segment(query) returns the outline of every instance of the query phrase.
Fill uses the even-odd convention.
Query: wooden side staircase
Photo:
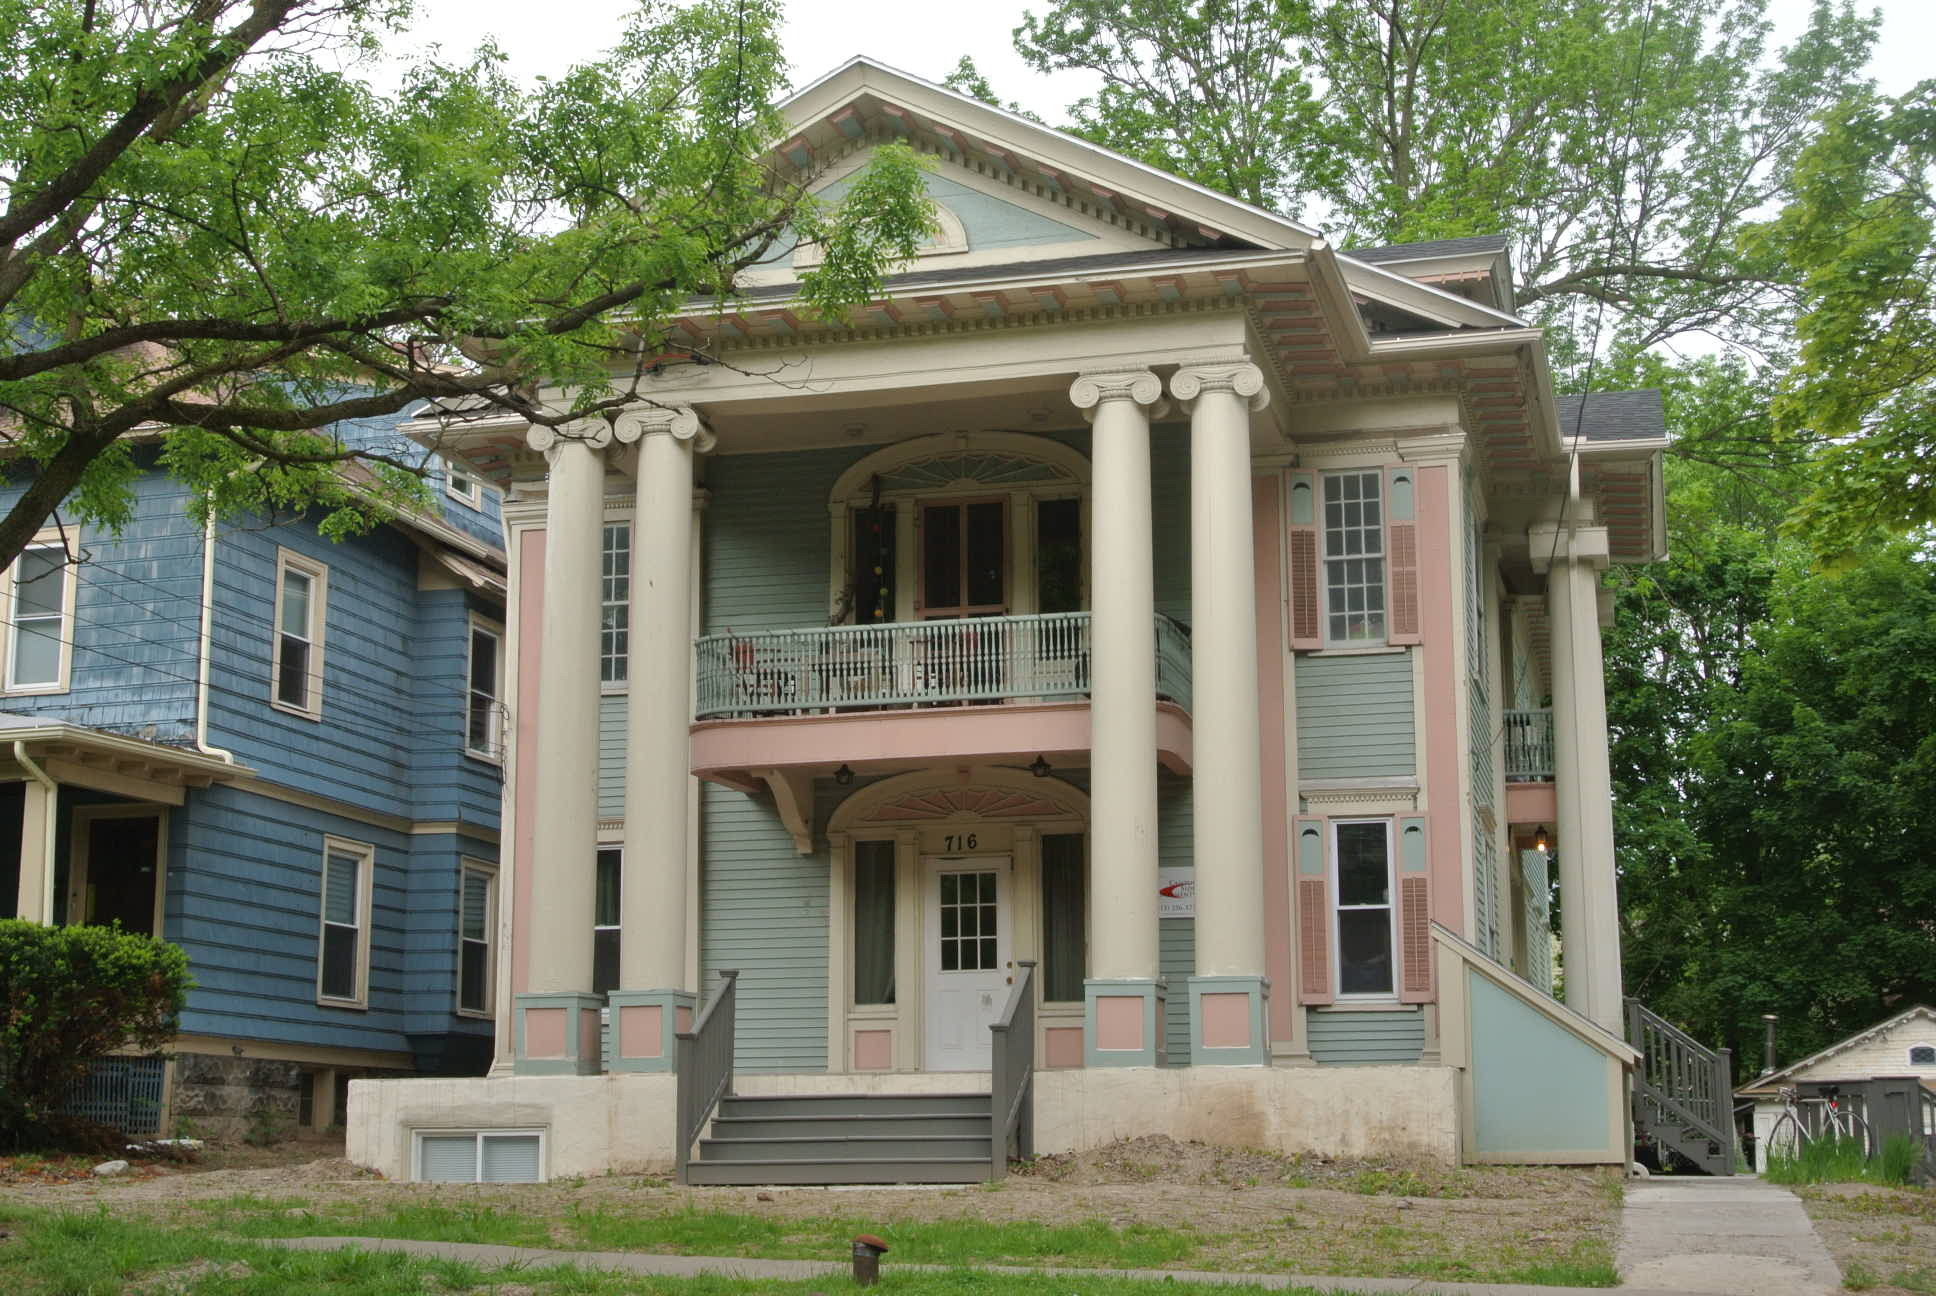
[[[1643,1054],[1633,1074],[1633,1121],[1637,1144],[1653,1144],[1665,1162],[1670,1153],[1709,1175],[1734,1175],[1737,1163],[1731,1049],[1710,1050],[1631,997],[1625,1001],[1627,1042]]]

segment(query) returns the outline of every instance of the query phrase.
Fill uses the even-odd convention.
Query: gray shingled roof
[[[1412,243],[1348,250],[1342,254],[1367,263],[1402,262],[1441,256],[1468,254],[1491,254],[1503,251],[1509,246],[1505,235],[1488,235],[1463,238]]]
[[[1056,275],[1084,271],[1133,270],[1148,265],[1231,258],[1252,251],[1217,248],[1174,248],[1105,253],[1025,262],[940,269],[915,270],[885,278],[884,284],[891,289],[964,281],[999,275]],[[792,282],[747,288],[743,295],[750,299],[785,297],[798,293],[799,283]],[[1256,255],[1273,255],[1266,249]]]
[[[1584,398],[1578,395],[1560,395],[1556,402],[1560,432],[1564,439],[1579,435],[1586,443],[1607,443],[1661,438],[1667,436],[1661,394],[1656,388],[1635,391],[1594,393]]]

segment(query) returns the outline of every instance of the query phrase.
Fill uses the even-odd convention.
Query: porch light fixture
[[[851,785],[854,780],[854,773],[849,765],[844,763],[835,772],[833,776],[837,785],[845,787]]]
[[[1036,759],[1027,767],[1036,778],[1047,778],[1053,769],[1042,755],[1038,754]]]
[[[1533,845],[1534,849],[1542,853],[1548,852],[1550,848],[1550,843],[1547,829],[1542,824],[1536,831]]]

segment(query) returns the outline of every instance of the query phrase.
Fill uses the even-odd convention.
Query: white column
[[[1261,371],[1253,364],[1186,367],[1171,379],[1171,392],[1191,413],[1191,466],[1193,824],[1196,871],[1196,971],[1199,976],[1262,977],[1265,967],[1260,740],[1249,414],[1268,403]]]
[[[529,953],[527,995],[586,994],[591,990],[597,815],[597,750],[600,556],[603,515],[604,449],[611,437],[608,425],[598,422],[558,432],[540,427],[529,433],[528,444],[545,454],[549,465],[537,733],[534,756],[536,772],[535,858],[520,865],[533,868],[533,909],[528,922]]]
[[[1093,424],[1093,494],[1091,652],[1092,778],[1091,869],[1091,972],[1093,979],[1154,981],[1158,975],[1155,647],[1149,422],[1162,386],[1149,370],[1082,373],[1071,386],[1071,399]]]
[[[1598,576],[1607,559],[1605,529],[1577,526],[1555,538],[1551,528],[1534,528],[1529,541],[1535,560],[1548,554],[1547,591],[1551,644],[1555,748],[1556,838],[1561,886],[1563,963],[1566,1003],[1617,1035],[1622,1031],[1621,973],[1603,658],[1598,612]]]
[[[691,697],[694,652],[690,630],[693,586],[693,462],[701,424],[690,408],[628,411],[616,428],[620,441],[638,440],[636,507],[633,520],[629,646],[627,747],[620,984],[628,991],[685,989]]]

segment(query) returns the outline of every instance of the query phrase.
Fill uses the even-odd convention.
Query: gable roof
[[[1618,392],[1597,392],[1586,395],[1561,395],[1556,400],[1561,436],[1567,439],[1578,437],[1584,446],[1607,445],[1624,442],[1665,440],[1667,436],[1661,393],[1656,388]]]
[[[1913,1020],[1921,1019],[1936,1030],[1936,1010],[1926,1005],[1917,1005],[1878,1024],[1848,1037],[1816,1053],[1775,1071],[1761,1076],[1738,1089],[1737,1094],[1764,1091],[1801,1072],[1873,1040]]]
[[[1490,255],[1507,251],[1508,239],[1503,235],[1485,235],[1471,237],[1398,244],[1346,250],[1340,254],[1370,263],[1407,262],[1453,256]]]

